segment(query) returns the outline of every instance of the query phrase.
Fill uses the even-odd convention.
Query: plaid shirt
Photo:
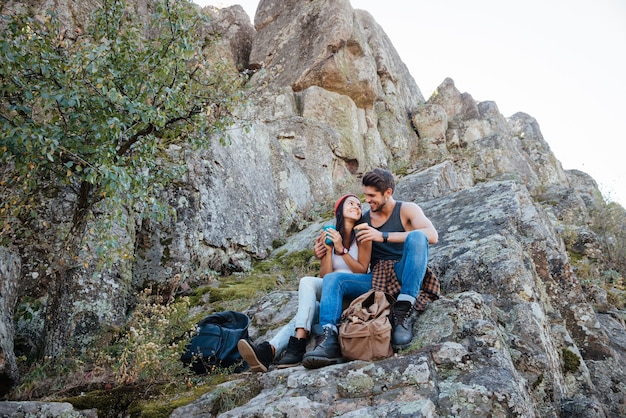
[[[394,267],[397,260],[381,260],[372,268],[372,289],[379,291],[383,291],[395,297],[400,293],[401,286],[395,272]],[[440,282],[428,267],[423,279],[420,291],[414,304],[414,308],[419,311],[424,311],[429,303],[437,299],[441,296],[440,291]]]

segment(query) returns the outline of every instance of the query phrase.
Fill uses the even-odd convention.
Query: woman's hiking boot
[[[249,370],[255,372],[267,372],[268,369],[273,360],[274,355],[274,351],[269,342],[264,342],[258,345],[251,344],[248,340],[240,339],[237,345],[238,350],[243,359],[248,363]]]
[[[343,361],[339,344],[337,331],[331,326],[324,326],[324,333],[319,336],[317,340],[315,349],[305,354],[304,354],[302,363],[304,367],[311,369],[321,368],[329,365],[342,363]]]
[[[413,326],[417,318],[417,311],[413,307],[411,302],[407,301],[396,301],[392,307],[391,322],[393,327],[392,332],[392,346],[394,350],[407,348],[410,344],[413,338]]]
[[[288,345],[282,358],[277,364],[277,368],[281,369],[284,368],[294,367],[300,365],[302,361],[304,355],[306,351],[307,338],[298,338],[291,336]]]

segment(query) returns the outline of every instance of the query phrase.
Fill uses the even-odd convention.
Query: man
[[[392,173],[382,169],[374,169],[363,176],[362,183],[366,201],[371,208],[363,215],[364,223],[357,225],[357,239],[361,242],[372,241],[371,272],[367,274],[360,274],[333,272],[324,277],[320,310],[320,325],[323,331],[318,340],[316,348],[304,355],[303,365],[308,368],[317,368],[343,362],[337,334],[337,326],[342,313],[344,296],[353,299],[373,288],[386,291],[397,297],[392,310],[392,344],[396,349],[408,347],[413,337],[412,330],[417,314],[414,306],[427,270],[429,244],[437,244],[438,234],[432,223],[416,203],[395,201],[393,195],[395,184]],[[326,246],[317,244],[314,249],[316,257],[320,258],[325,254]]]

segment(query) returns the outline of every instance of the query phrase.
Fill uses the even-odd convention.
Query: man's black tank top
[[[399,260],[402,258],[404,243],[391,243],[373,242],[372,247],[371,262],[371,266],[374,266],[379,260]],[[396,204],[392,213],[387,221],[382,225],[376,229],[382,232],[406,232],[402,224],[400,213],[402,202],[396,200]],[[370,212],[369,210],[363,214],[363,220],[371,226],[371,219]]]

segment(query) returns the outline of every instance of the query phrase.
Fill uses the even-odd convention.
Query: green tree
[[[167,183],[179,176],[184,166],[168,157],[167,148],[177,142],[196,148],[208,144],[208,136],[222,136],[227,126],[233,122],[232,110],[241,100],[241,80],[235,70],[210,53],[213,40],[200,37],[198,28],[207,18],[184,0],[158,0],[151,4],[152,14],[138,19],[123,0],[102,0],[102,7],[95,11],[87,30],[67,30],[51,12],[43,22],[25,15],[3,18],[0,48],[0,244],[20,248],[27,243],[38,242],[37,252],[49,255],[44,279],[50,293],[47,307],[43,355],[55,357],[63,352],[68,336],[72,293],[78,289],[77,280],[84,260],[80,254],[92,225],[100,225],[105,233],[109,223],[119,221],[125,212],[138,216],[158,216],[166,210],[158,197]],[[102,239],[99,243],[99,261],[115,262],[117,256],[115,239]],[[43,216],[51,199],[63,202],[64,219],[50,222],[50,216]]]

